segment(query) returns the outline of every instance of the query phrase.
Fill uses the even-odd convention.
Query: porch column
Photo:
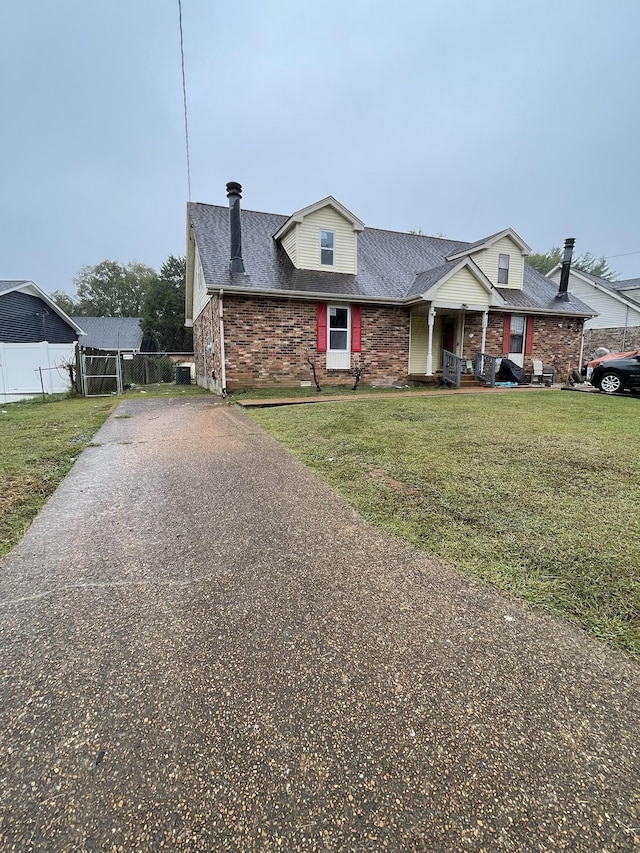
[[[481,352],[484,353],[486,349],[486,337],[488,322],[488,311],[484,311],[482,317],[482,331]]]
[[[433,375],[433,334],[436,312],[434,308],[430,307],[428,315],[428,341],[427,364],[426,375],[430,376]]]

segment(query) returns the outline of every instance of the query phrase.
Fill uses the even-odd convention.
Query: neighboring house
[[[35,396],[40,393],[59,393],[69,390],[71,384],[69,366],[75,362],[76,341],[83,331],[80,325],[67,315],[34,282],[25,280],[0,281],[0,403],[12,402]]]
[[[591,306],[597,315],[585,321],[584,330],[583,356],[581,360],[588,360],[591,354],[599,347],[605,347],[612,351],[625,351],[640,348],[640,279],[612,282],[572,267],[569,278],[568,289],[575,297]],[[550,280],[556,283],[560,281],[560,264],[546,274]]]
[[[434,376],[442,369],[444,351],[453,353],[466,364],[478,352],[508,357],[530,372],[534,357],[553,367],[560,378],[578,366],[583,320],[595,312],[575,297],[561,298],[552,282],[524,263],[529,246],[510,227],[474,243],[369,228],[331,196],[287,216],[240,210],[240,184],[227,184],[229,207],[192,203],[188,205],[186,325],[193,325],[197,381],[214,391],[263,386],[292,385],[311,378],[311,361],[321,382],[344,382],[355,368],[364,367],[364,383],[388,385]]]
[[[95,349],[125,352],[139,352],[149,349],[145,344],[139,318],[135,317],[83,317],[75,316],[71,319],[81,325],[86,334],[81,341],[81,346]]]

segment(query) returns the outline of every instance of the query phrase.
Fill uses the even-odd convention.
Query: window
[[[498,273],[498,284],[508,284],[509,266],[510,256],[507,254],[499,254]]]
[[[345,352],[349,351],[349,307],[329,306],[328,313],[328,350],[332,351]]]
[[[513,315],[512,314],[510,324],[509,352],[514,354],[523,352],[525,324],[525,320],[524,316],[519,316]]]
[[[334,231],[324,230],[320,230],[320,245],[321,265],[334,266],[335,233]]]

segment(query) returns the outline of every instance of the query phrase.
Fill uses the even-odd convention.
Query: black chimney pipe
[[[229,273],[245,273],[245,269],[242,257],[241,224],[240,217],[240,202],[242,189],[241,184],[234,182],[226,183],[227,195],[229,199],[230,217],[230,254]]]
[[[565,242],[564,251],[559,289],[557,296],[558,300],[569,301],[568,287],[572,256],[575,242],[575,238],[566,238]]]

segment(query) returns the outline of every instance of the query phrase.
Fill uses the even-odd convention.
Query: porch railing
[[[474,374],[476,379],[484,382],[491,387],[495,387],[498,357],[490,355],[486,353],[476,352],[474,359]]]
[[[462,363],[462,359],[449,351],[443,349],[443,381],[448,384],[452,385],[457,388],[461,388]]]

